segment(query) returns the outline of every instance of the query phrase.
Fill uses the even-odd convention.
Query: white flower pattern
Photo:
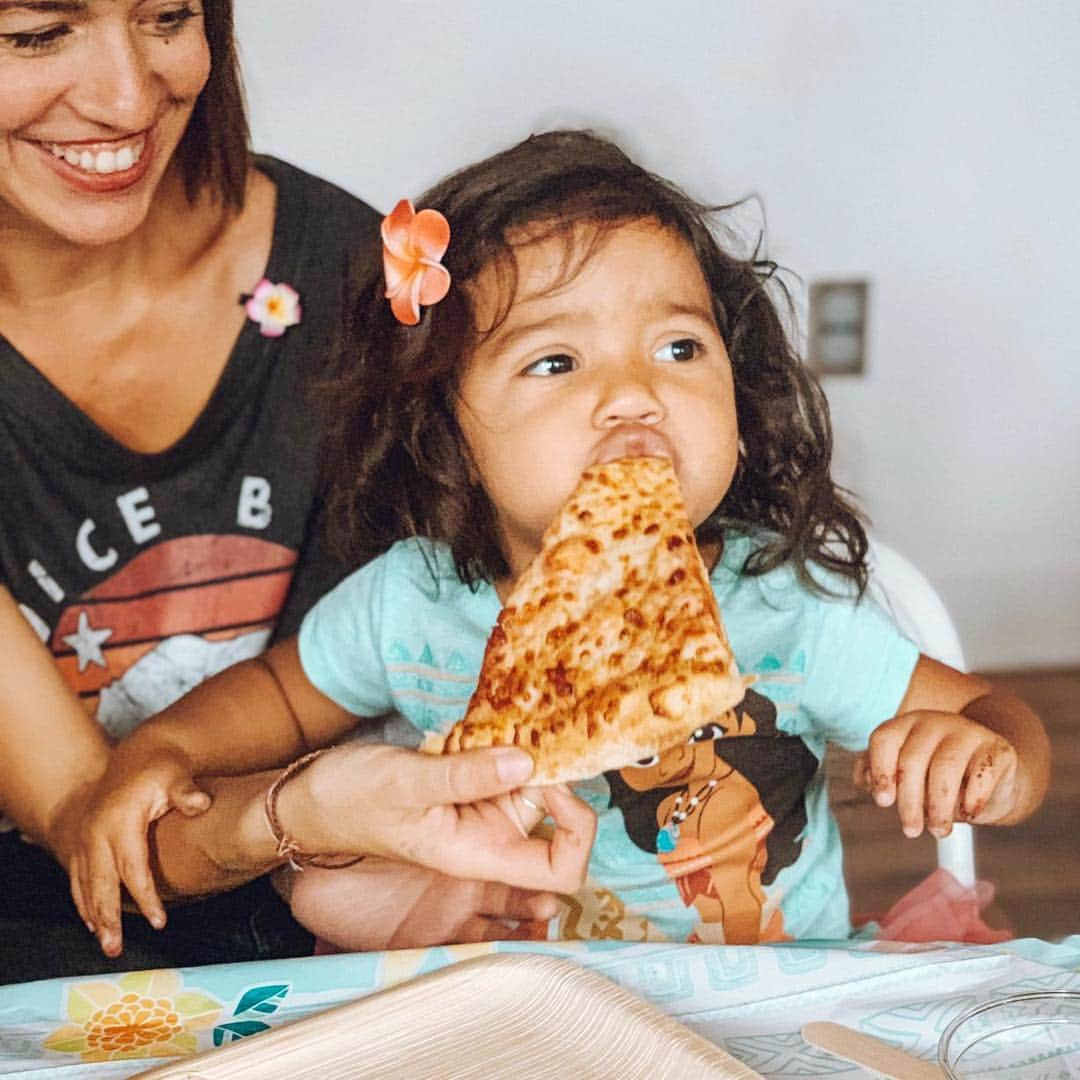
[[[245,298],[244,306],[247,316],[258,324],[262,335],[268,337],[280,337],[290,327],[296,325],[301,321],[302,314],[299,293],[285,282],[275,283],[265,278],[258,282],[252,294]]]

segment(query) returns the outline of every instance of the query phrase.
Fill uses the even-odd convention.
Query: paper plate
[[[366,1078],[455,1078],[537,1080],[541,1078],[675,1080],[752,1080],[760,1075],[675,1020],[601,976],[562,958],[524,954],[491,956],[464,962],[371,996],[215,1050],[147,1071],[139,1076],[175,1080],[244,1080]]]

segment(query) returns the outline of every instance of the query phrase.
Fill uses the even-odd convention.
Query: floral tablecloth
[[[991,946],[897,945],[878,941],[741,947],[617,943],[506,943],[311,958],[45,981],[0,987],[0,1074],[89,1080],[131,1076],[165,1059],[226,1044],[465,959],[493,952],[534,952],[567,957],[599,972],[682,1021],[770,1079],[861,1074],[857,1068],[803,1044],[798,1029],[809,1020],[835,1020],[874,1034],[921,1056],[932,1058],[938,1037],[951,1018],[978,1001],[1008,993],[1080,987],[1080,935],[1052,944],[1029,939]]]

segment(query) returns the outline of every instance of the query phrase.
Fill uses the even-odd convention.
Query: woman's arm
[[[307,768],[291,776],[280,789],[276,810],[282,829],[306,855],[371,855],[412,861],[459,878],[504,882],[521,888],[567,892],[577,888],[583,878],[595,829],[595,817],[589,807],[560,786],[533,790],[532,800],[546,806],[557,826],[551,840],[523,835],[494,799],[526,784],[534,764],[526,751],[503,747],[440,757],[383,745],[349,743],[326,751]],[[169,813],[157,823],[154,836],[155,858],[160,881],[175,895],[215,891],[242,883],[283,861],[265,815],[265,800],[277,772],[209,781],[215,797],[210,809],[195,819]],[[522,808],[528,826],[537,822]]]
[[[46,846],[66,866],[74,837],[71,828],[78,816],[76,803],[104,772],[109,756],[108,742],[100,726],[84,710],[54,664],[54,660],[20,612],[8,590],[0,586],[0,643],[5,655],[5,676],[0,685],[0,742],[4,764],[0,771],[0,807],[27,835]]]

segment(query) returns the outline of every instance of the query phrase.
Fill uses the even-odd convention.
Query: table
[[[171,1056],[206,1049],[380,990],[463,959],[494,952],[535,952],[566,957],[605,975],[718,1044],[768,1078],[865,1075],[855,1067],[805,1045],[797,1032],[811,1019],[843,1022],[924,1057],[932,1057],[939,1035],[951,1018],[978,1001],[1009,993],[1064,988],[1080,990],[1080,934],[1054,944],[1028,939],[993,946],[907,945],[868,941],[730,947],[609,942],[508,942],[392,952],[331,956],[45,981],[0,987],[0,1074],[92,1080],[131,1076]]]

